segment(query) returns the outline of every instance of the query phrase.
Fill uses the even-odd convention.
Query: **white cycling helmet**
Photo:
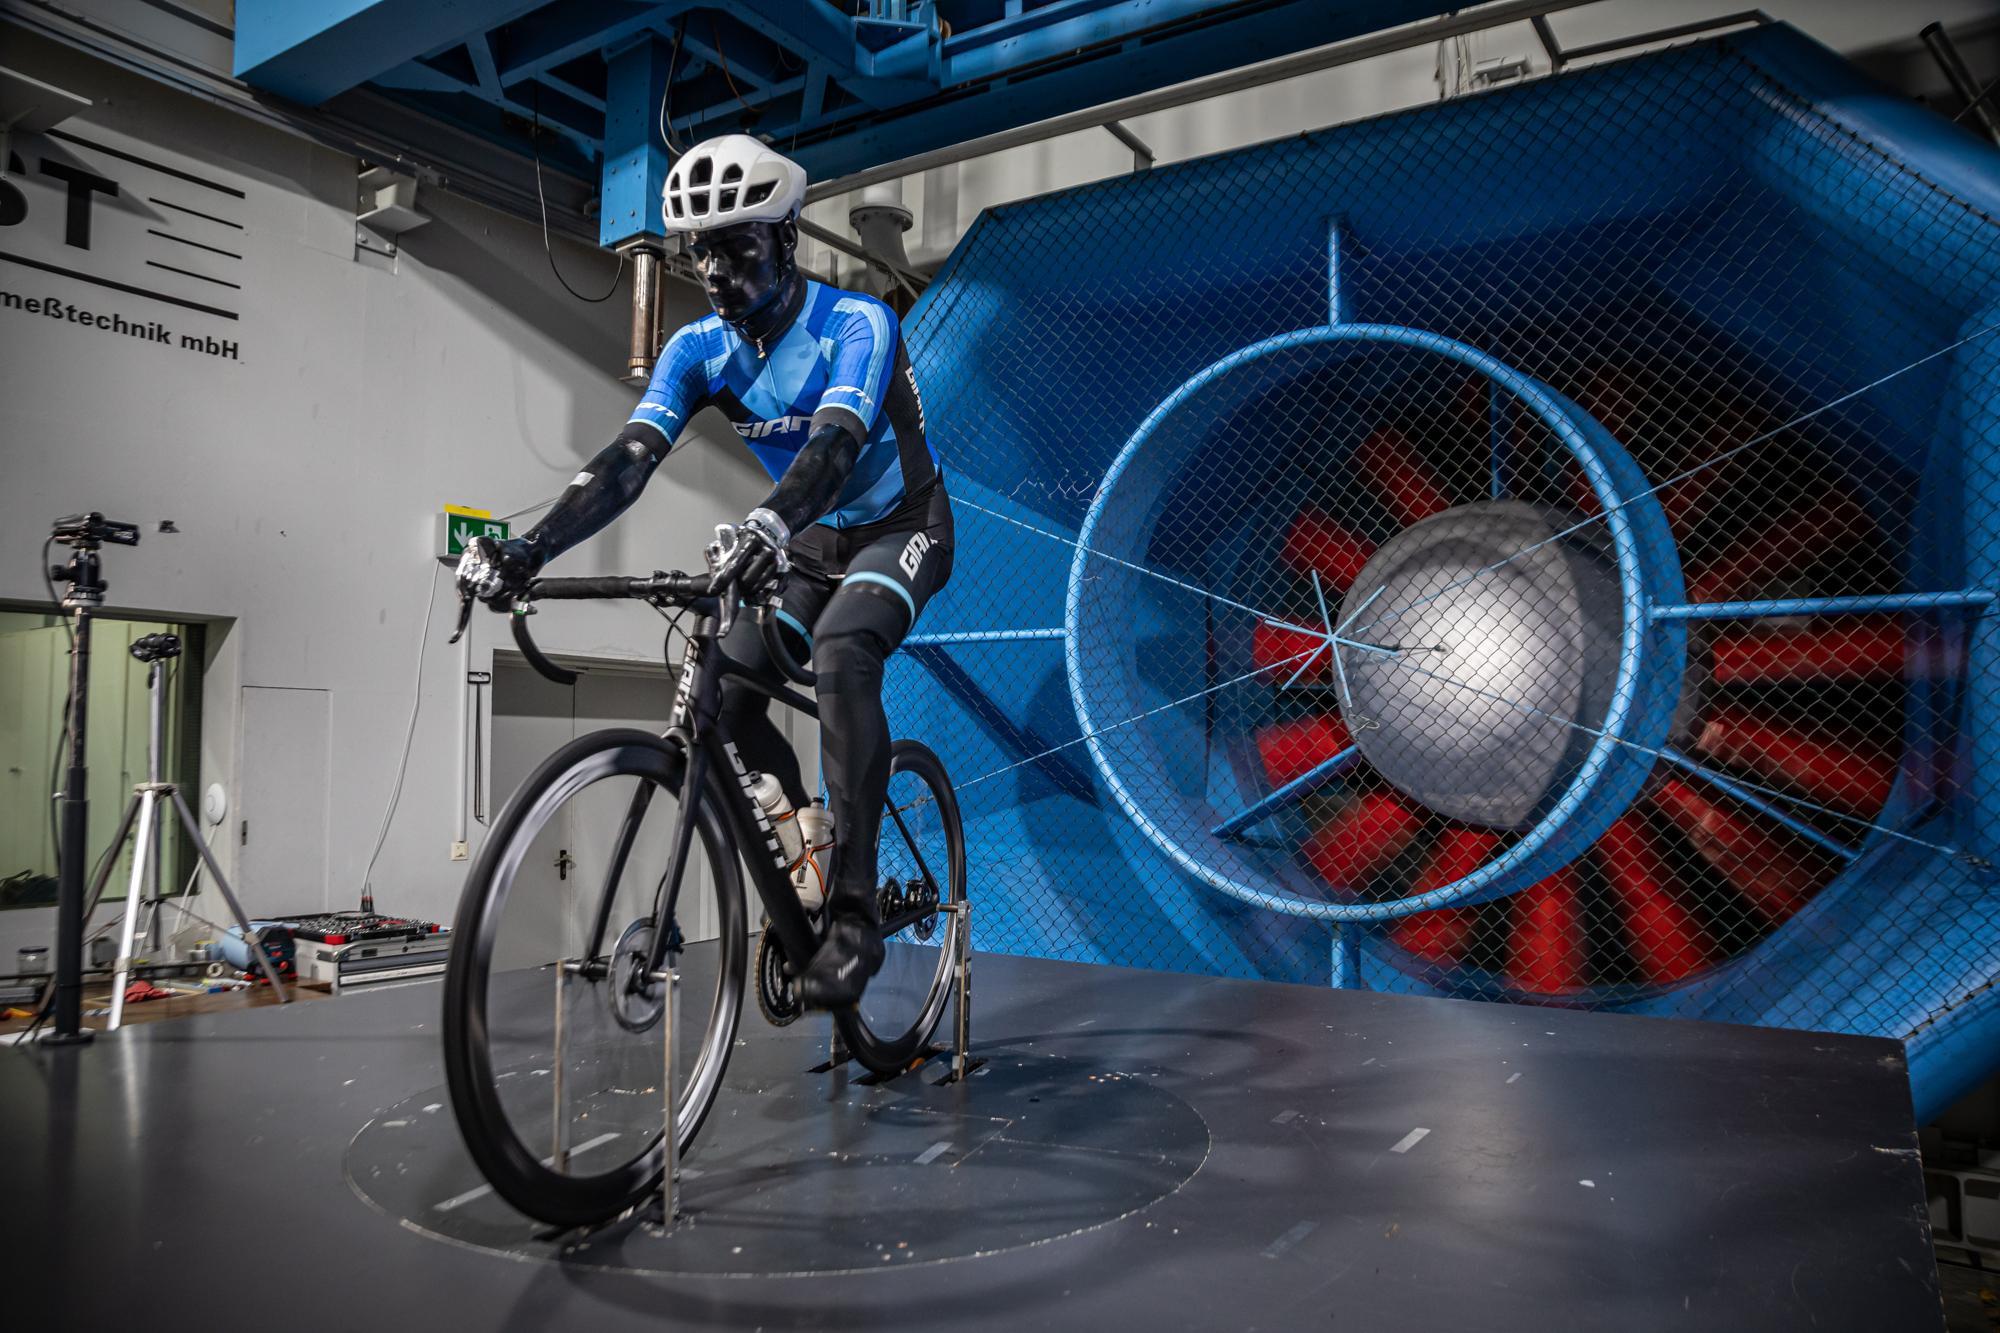
[[[729,134],[706,140],[690,149],[671,168],[663,191],[662,216],[667,232],[704,231],[750,221],[780,222],[795,216],[804,201],[808,181],[803,168],[756,139],[740,134]]]

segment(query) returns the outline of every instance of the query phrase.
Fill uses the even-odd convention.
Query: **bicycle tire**
[[[966,921],[961,911],[943,912],[945,934],[937,951],[936,970],[915,1021],[901,1032],[877,1032],[857,1007],[836,1011],[835,1018],[847,1047],[859,1063],[874,1073],[892,1075],[908,1068],[924,1051],[943,1016],[951,991],[954,963]],[[891,744],[891,783],[898,774],[914,775],[928,790],[929,798],[935,803],[946,852],[944,867],[926,866],[933,877],[942,869],[946,882],[937,886],[939,904],[963,904],[966,886],[966,854],[960,811],[947,772],[936,754],[919,742],[903,738]],[[905,839],[906,827],[893,818],[894,796],[885,815],[880,841],[887,852],[893,839]]]
[[[563,803],[603,777],[627,776],[648,780],[679,797],[686,759],[677,746],[649,732],[619,729],[591,733],[560,747],[528,778],[500,812],[469,874],[455,922],[444,994],[444,1057],[450,1101],[469,1154],[499,1196],[530,1217],[566,1227],[601,1222],[636,1204],[657,1188],[664,1168],[663,1134],[656,1132],[633,1155],[606,1171],[580,1176],[557,1171],[521,1140],[503,1105],[489,1042],[488,986],[496,937],[515,873],[535,836]],[[688,1152],[720,1086],[740,1017],[748,944],[740,866],[712,775],[696,798],[695,825],[712,877],[719,929],[716,990],[708,1019],[699,1031],[703,1042],[676,1113],[680,1153]]]

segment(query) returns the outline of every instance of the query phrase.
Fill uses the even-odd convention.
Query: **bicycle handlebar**
[[[598,576],[535,579],[529,583],[522,597],[515,602],[510,616],[512,636],[519,651],[537,673],[558,684],[573,685],[578,674],[558,665],[539,648],[527,623],[535,601],[633,599],[686,605],[730,590],[715,588],[712,575],[677,572],[657,572],[650,577]],[[784,641],[775,608],[768,604],[756,608],[759,626],[769,658],[786,678],[809,689],[816,685],[817,674],[797,659]],[[473,603],[467,596],[461,608],[458,631],[451,637],[454,643],[463,632]]]
[[[604,576],[535,579],[528,584],[527,595],[530,600],[645,599],[685,602],[711,595],[711,576],[675,572],[657,572],[650,577]]]

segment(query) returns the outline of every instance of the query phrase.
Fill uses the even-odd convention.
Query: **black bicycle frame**
[[[791,690],[766,684],[721,650],[719,639],[719,607],[712,598],[693,603],[696,617],[681,663],[675,701],[665,738],[678,743],[687,757],[670,859],[657,894],[654,935],[645,976],[661,971],[673,942],[672,923],[693,837],[695,812],[712,773],[723,777],[712,785],[731,833],[784,954],[796,966],[804,966],[818,944],[790,877],[790,869],[775,828],[751,792],[748,770],[719,722],[722,681],[733,677],[787,707],[817,718],[817,701]],[[650,788],[640,787],[621,831],[587,958],[601,955],[611,896],[650,798]]]

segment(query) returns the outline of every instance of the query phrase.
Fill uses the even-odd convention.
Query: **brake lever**
[[[735,525],[727,523],[716,524],[714,539],[704,549],[704,556],[712,579],[722,571],[722,567],[735,550],[739,537]],[[734,623],[736,602],[733,571],[720,581],[711,585],[710,594],[718,598],[720,605],[719,635],[726,637]]]
[[[460,591],[460,607],[455,629],[448,640],[448,644],[456,645],[467,631],[477,598],[468,591]]]

